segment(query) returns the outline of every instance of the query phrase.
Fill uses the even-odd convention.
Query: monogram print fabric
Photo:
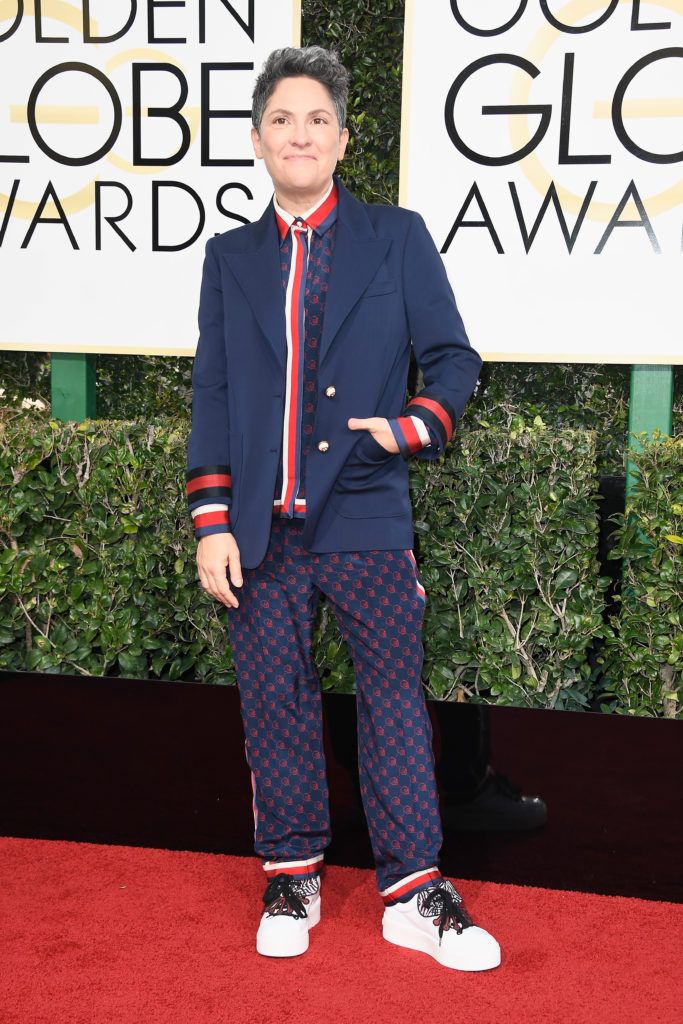
[[[339,623],[354,666],[357,694],[360,788],[376,865],[376,885],[381,892],[414,873],[418,888],[425,884],[424,871],[436,866],[442,838],[432,745],[432,731],[421,679],[423,652],[421,635],[425,604],[424,592],[411,550],[371,550],[315,554],[301,544],[302,519],[274,518],[267,554],[257,569],[243,569],[243,586],[237,589],[239,607],[227,609],[231,646],[240,693],[247,761],[252,774],[255,852],[270,863],[304,861],[321,853],[331,840],[326,769],[323,750],[320,683],[312,657],[314,619],[320,595],[325,594]]]

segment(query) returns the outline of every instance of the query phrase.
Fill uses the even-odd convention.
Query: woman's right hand
[[[233,586],[242,586],[243,582],[239,548],[233,534],[227,532],[204,536],[198,541],[197,556],[197,563],[200,581],[204,590],[228,607],[239,607],[239,602],[230,587],[226,568],[229,568],[229,577]]]

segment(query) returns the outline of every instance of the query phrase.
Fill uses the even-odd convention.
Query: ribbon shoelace
[[[296,879],[292,876],[285,873],[277,873],[268,883],[263,899],[269,914],[289,914],[295,918],[307,917],[307,912],[303,902],[296,890]]]
[[[438,909],[438,914],[434,922],[439,928],[439,942],[440,946],[444,930],[455,927],[459,935],[467,927],[473,926],[474,923],[464,906],[460,897],[457,897],[444,886],[436,885],[424,898],[423,908],[426,913],[434,908]]]

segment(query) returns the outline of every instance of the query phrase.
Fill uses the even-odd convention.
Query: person
[[[320,919],[323,854],[331,839],[323,743],[320,682],[312,658],[314,616],[321,593],[329,600],[352,657],[356,679],[361,790],[383,906],[382,935],[391,943],[420,950],[451,969],[484,970],[500,964],[500,946],[493,936],[475,924],[453,882],[442,876],[437,863],[442,842],[431,728],[421,678],[425,589],[415,555],[408,477],[410,458],[435,459],[443,452],[477,382],[482,360],[468,340],[441,258],[420,214],[396,206],[360,202],[335,173],[350,136],[345,125],[349,75],[335,52],[312,46],[280,48],[269,55],[253,89],[253,149],[272,179],[275,194],[258,220],[211,237],[206,244],[199,303],[199,337],[192,375],[192,420],[187,449],[187,500],[195,531],[199,585],[226,607],[251,779],[255,853],[263,860],[266,884],[255,948],[265,956],[296,956],[309,948],[309,931]],[[424,379],[423,390],[406,402],[411,344]]]

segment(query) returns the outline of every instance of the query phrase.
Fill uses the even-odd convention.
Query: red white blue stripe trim
[[[424,422],[419,416],[413,415],[407,416],[403,415],[389,420],[389,423],[402,455],[406,458],[432,443],[432,439]]]
[[[437,389],[430,385],[409,401],[402,414],[404,416],[415,414],[424,420],[426,424],[434,430],[441,443],[441,449],[445,447],[452,437],[456,423],[456,414],[450,402],[443,396],[437,393]]]
[[[407,554],[412,563],[415,572],[416,580],[416,585],[418,594],[422,599],[426,601],[426,591],[420,580],[416,559],[412,549],[406,549]]]
[[[209,534],[230,531],[229,507],[232,493],[232,478],[229,466],[218,465],[196,467],[186,473],[186,493],[188,505],[197,539]]]
[[[258,825],[258,810],[256,804],[256,784],[254,772],[250,770],[251,774],[252,798],[252,808],[254,823],[254,834],[255,836]],[[247,742],[245,738],[245,758],[248,760]]]
[[[321,853],[310,858],[294,860],[268,860],[263,863],[263,868],[269,878],[274,876],[279,873],[284,873],[295,876],[300,878],[311,877],[319,873],[323,866],[324,854]]]
[[[283,433],[282,488],[273,501],[273,513],[292,517],[297,513],[302,517],[306,512],[306,499],[297,497],[300,483],[302,403],[304,376],[305,304],[305,289],[309,251],[312,231],[325,228],[325,223],[336,206],[338,197],[333,180],[325,196],[303,216],[296,217],[283,209],[274,197],[276,219],[281,241],[291,229],[292,252],[285,296],[285,311],[287,355]]]
[[[303,389],[305,286],[309,247],[308,228],[294,224],[292,228],[292,259],[285,300],[286,308],[287,363],[286,372],[285,405],[283,443],[283,477],[282,490],[279,500],[282,511],[291,516],[293,512],[296,486],[300,477],[301,421],[299,411]]]
[[[436,880],[442,877],[439,868],[435,866],[418,871],[406,876],[398,882],[381,891],[380,894],[386,906],[390,906],[398,902],[406,901],[413,896],[420,890],[426,888]]]
[[[305,498],[295,498],[293,507],[295,512],[305,513],[306,509],[306,502]],[[285,504],[281,497],[273,500],[273,514],[281,514]]]
[[[196,532],[204,529],[208,527],[219,526],[229,526],[230,522],[229,513],[229,506],[217,503],[204,505],[197,509],[191,511],[191,515],[196,535],[200,537],[206,534]]]

